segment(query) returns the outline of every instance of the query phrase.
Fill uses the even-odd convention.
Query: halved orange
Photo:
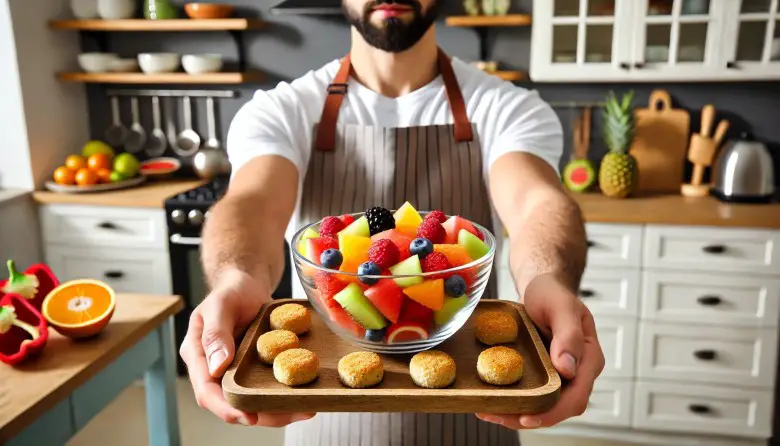
[[[56,331],[67,337],[76,339],[94,336],[103,330],[110,320],[114,312],[116,301],[114,290],[102,281],[90,279],[80,279],[66,282],[60,285],[49,293],[44,300],[42,306],[43,316]]]

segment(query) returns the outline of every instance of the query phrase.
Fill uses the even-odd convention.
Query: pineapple
[[[609,92],[604,109],[604,136],[609,152],[602,160],[599,175],[600,188],[605,196],[616,198],[623,198],[631,194],[635,189],[637,182],[637,174],[636,159],[628,152],[634,137],[635,127],[632,103],[634,92],[626,93],[620,101],[613,92]]]

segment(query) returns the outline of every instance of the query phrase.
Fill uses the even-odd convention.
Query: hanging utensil
[[[138,98],[134,96],[131,99],[131,108],[132,124],[124,145],[125,150],[129,153],[137,153],[144,149],[146,142],[146,132],[140,122],[140,118]]]
[[[193,166],[196,174],[202,178],[212,178],[216,176],[229,174],[231,166],[226,153],[222,150],[220,142],[216,135],[216,122],[213,97],[207,97],[207,114],[208,132],[209,136],[204,146],[195,156],[193,162]]]
[[[161,129],[161,114],[159,97],[153,95],[152,100],[153,123],[154,127],[149,138],[148,137],[147,146],[145,152],[150,157],[158,157],[164,154],[167,146],[167,140],[165,132]]]
[[[192,124],[192,113],[190,97],[185,95],[183,98],[184,129],[179,134],[177,140],[177,144],[180,150],[179,154],[183,156],[189,156],[195,154],[201,146],[201,138],[194,130]]]
[[[177,142],[178,135],[177,134],[174,118],[177,114],[175,100],[170,97],[165,98],[164,111],[166,127],[165,130],[167,138],[168,144],[175,153],[180,156],[187,156],[182,154]]]
[[[121,147],[127,138],[128,130],[122,123],[119,107],[119,100],[117,96],[111,96],[110,100],[112,113],[112,124],[105,131],[104,136],[108,144],[114,147]]]

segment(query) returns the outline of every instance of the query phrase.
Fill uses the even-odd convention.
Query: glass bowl
[[[458,274],[471,280],[466,280],[466,303],[445,322],[441,324],[432,321],[427,328],[428,338],[389,343],[386,336],[382,341],[374,341],[366,339],[365,330],[351,318],[336,301],[325,302],[316,285],[317,275],[335,275],[338,279],[348,283],[357,283],[364,289],[368,286],[359,283],[359,274],[326,268],[306,258],[297,248],[307,230],[311,229],[319,233],[320,221],[301,228],[293,237],[292,243],[293,259],[297,274],[308,299],[318,314],[332,331],[340,337],[363,350],[386,354],[411,354],[430,349],[445,341],[459,330],[469,318],[486,289],[491,272],[496,249],[496,240],[493,234],[484,227],[473,222],[470,223],[484,235],[484,242],[489,248],[489,252],[480,258],[465,264],[445,270],[415,275],[389,275],[361,276],[365,278],[381,280],[385,279],[420,278],[424,280],[432,280]],[[350,214],[357,219],[365,214]],[[408,297],[404,295],[404,305],[407,305]],[[419,212],[422,217],[428,212]],[[387,321],[389,327],[393,322]]]

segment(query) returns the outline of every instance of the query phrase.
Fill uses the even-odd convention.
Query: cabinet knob
[[[633,68],[640,69],[644,68],[645,64],[643,63],[635,63]]]
[[[124,273],[121,271],[106,271],[104,274],[105,277],[111,279],[118,279],[123,277]]]
[[[707,414],[712,412],[712,410],[709,406],[701,404],[691,404],[688,408],[692,413],[701,414]]]
[[[716,356],[716,352],[712,350],[698,350],[694,352],[694,356],[699,359],[707,361],[714,360]]]
[[[702,250],[707,253],[712,254],[721,254],[725,252],[726,251],[726,247],[722,245],[709,245],[703,247]]]
[[[595,293],[593,290],[587,289],[583,289],[579,290],[579,296],[583,298],[587,298],[592,297],[596,294]]]
[[[715,306],[721,303],[722,299],[718,296],[710,295],[706,295],[708,296],[702,296],[697,299],[697,300],[701,305],[708,306]]]
[[[624,70],[629,70],[630,68],[630,64],[625,62],[619,64],[620,68]]]
[[[184,211],[180,209],[176,209],[171,212],[170,216],[173,223],[181,225],[182,224],[186,223],[187,219],[187,217]]]
[[[739,68],[736,62],[734,61],[728,61],[726,65],[728,69],[735,69]]]
[[[110,222],[102,222],[97,225],[99,228],[106,229],[110,230],[117,229],[117,227],[114,223]]]
[[[587,240],[586,243],[588,248],[595,247],[597,243],[591,240]]]

